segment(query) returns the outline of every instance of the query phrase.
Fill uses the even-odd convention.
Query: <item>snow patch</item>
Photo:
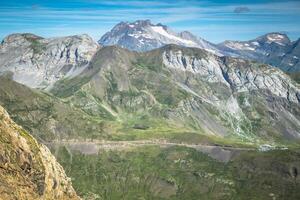
[[[267,37],[268,43],[274,42],[282,46],[286,45],[282,43],[282,41],[284,38],[284,36],[277,34],[271,34],[273,35],[268,35]]]
[[[172,35],[168,33],[165,29],[162,28],[164,27],[158,26],[153,26],[151,27],[153,31],[161,35],[170,39],[171,40],[173,40],[184,44],[193,46],[197,46],[198,45],[194,42],[190,40],[183,39],[177,36]]]
[[[140,38],[153,39],[153,37],[151,35],[147,34],[141,34],[137,33],[139,34],[128,34],[128,36],[136,38]]]
[[[245,50],[249,50],[254,51],[255,49],[255,48],[250,46],[248,43],[236,42],[231,41],[227,43],[226,46],[232,49]]]
[[[281,35],[275,34],[272,35],[268,35],[267,38],[268,40],[273,41],[280,41],[285,38]]]

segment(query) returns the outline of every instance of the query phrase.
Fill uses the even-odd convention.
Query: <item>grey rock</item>
[[[225,55],[236,57],[244,58],[254,60],[260,62],[269,64],[279,68],[286,72],[296,72],[300,71],[300,62],[299,64],[300,51],[299,40],[292,42],[286,34],[278,33],[269,33],[253,40],[245,41],[226,41],[218,45],[219,50]]]
[[[6,37],[2,42],[0,46],[0,74],[11,72],[13,73],[13,79],[28,86],[35,88],[46,88],[58,80],[64,77],[76,76],[78,74],[85,68],[99,47],[100,46],[87,35],[80,35],[45,39],[41,37],[31,34],[13,34]]]

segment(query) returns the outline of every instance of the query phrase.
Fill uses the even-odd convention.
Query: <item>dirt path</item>
[[[197,144],[177,143],[169,142],[165,140],[148,140],[126,141],[115,141],[97,140],[89,141],[67,140],[60,141],[55,141],[45,144],[51,147],[58,146],[66,146],[69,150],[74,151],[78,151],[84,154],[88,155],[97,154],[103,150],[115,150],[119,151],[128,149],[133,148],[145,146],[159,146],[164,148],[174,146],[181,146],[195,149],[199,151],[207,154],[213,158],[220,161],[224,162],[228,162],[232,157],[241,151],[248,151],[257,150],[254,148],[246,148],[228,147],[224,147],[211,145]]]

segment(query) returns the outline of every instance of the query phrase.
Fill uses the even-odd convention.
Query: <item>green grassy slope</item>
[[[19,124],[23,126],[26,130],[31,132],[36,138],[47,141],[66,139],[74,139],[100,137],[105,138],[110,129],[110,120],[106,121],[101,118],[88,115],[80,109],[73,106],[52,95],[31,89],[23,85],[17,83],[7,78],[1,77],[0,80],[0,103],[9,113],[14,120]]]
[[[243,152],[235,156],[233,160],[227,163],[219,162],[196,150],[184,147],[172,147],[163,149],[156,146],[150,147],[142,147],[125,151],[108,151],[100,152],[99,155],[84,155],[79,153],[67,151],[63,146],[57,152],[58,159],[65,168],[66,172],[73,179],[73,185],[79,194],[87,199],[157,199],[227,199],[255,199],[260,200],[276,198],[277,199],[296,199],[300,198],[300,193],[298,189],[300,185],[300,179],[298,175],[298,171],[300,166],[299,159],[299,151],[295,151]]]
[[[299,106],[292,102],[274,95],[267,91],[259,90],[248,92],[236,92],[221,82],[208,82],[205,75],[194,74],[191,72],[172,69],[165,66],[162,61],[162,55],[164,51],[181,51],[184,55],[201,59],[215,58],[203,50],[191,48],[184,48],[173,45],[169,45],[163,48],[140,54],[134,53],[118,47],[107,47],[100,49],[93,59],[91,65],[79,76],[69,79],[64,79],[56,83],[50,92],[61,98],[90,115],[115,121],[121,122],[120,131],[126,133],[121,136],[126,138],[130,133],[132,139],[142,137],[135,134],[136,130],[128,128],[128,124],[135,126],[133,121],[137,120],[138,125],[150,128],[146,131],[139,131],[145,133],[154,133],[168,131],[175,125],[174,130],[178,129],[183,132],[196,132],[204,134],[213,134],[233,137],[254,142],[261,141],[279,142],[297,139],[296,133],[299,127]],[[226,58],[223,64],[229,66],[231,72],[237,70],[241,73],[248,73],[247,70],[266,70],[268,66],[250,62],[244,62],[231,58]],[[229,112],[227,107],[234,100],[231,98],[236,98],[243,113],[239,116]],[[115,135],[111,138],[121,138]],[[283,107],[285,112],[281,111]]]

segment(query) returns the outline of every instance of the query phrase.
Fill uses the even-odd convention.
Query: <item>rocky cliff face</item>
[[[267,135],[282,135],[287,138],[299,138],[300,135],[298,130],[300,126],[299,110],[300,94],[299,86],[284,73],[267,65],[255,63],[245,60],[226,57],[220,57],[210,54],[202,52],[201,56],[197,55],[197,49],[192,53],[182,49],[171,48],[163,53],[163,63],[177,74],[175,77],[189,92],[199,97],[210,105],[218,110],[218,114],[223,122],[226,121],[236,134],[246,137],[252,137],[255,133],[263,137]],[[184,108],[186,109],[197,108],[194,101],[191,108]],[[290,127],[298,127],[293,130]],[[267,127],[268,122],[270,127]]]
[[[87,35],[80,35],[65,37],[45,39],[32,34],[12,34],[5,38],[0,46],[0,74],[7,73],[13,76],[13,79],[28,86],[36,88],[45,88],[52,84],[63,77],[70,77],[75,76],[81,72],[87,65],[94,54],[98,50],[98,45]]]
[[[21,127],[15,124],[10,118],[6,111],[0,105],[0,129],[1,133],[0,138],[0,180],[1,178],[0,191],[1,194],[0,199],[10,200],[11,199],[65,199],[63,200],[72,199],[79,199],[71,185],[70,179],[67,178],[62,167],[57,162],[46,146],[40,144],[29,134]]]
[[[204,78],[209,82],[218,82],[224,84],[234,92],[250,92],[254,90],[269,90],[274,95],[285,98],[287,100],[296,103],[300,103],[300,96],[299,89],[294,85],[296,84],[287,77],[282,71],[274,69],[270,66],[253,63],[242,59],[236,59],[228,57],[218,57],[208,53],[205,58],[200,58],[196,56],[186,54],[181,50],[171,50],[163,52],[163,62],[168,68],[175,69],[182,71],[187,71],[199,75]]]

